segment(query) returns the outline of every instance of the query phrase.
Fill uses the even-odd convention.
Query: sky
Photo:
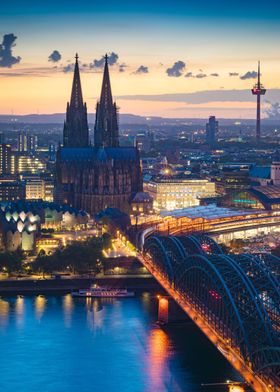
[[[48,2],[14,0],[10,2],[2,0],[0,16],[0,114],[60,113],[65,111],[66,103],[70,97],[74,56],[77,51],[79,56],[84,99],[87,103],[89,112],[93,112],[100,92],[105,52],[109,54],[112,90],[121,112],[147,116],[178,117],[206,117],[210,115],[232,118],[253,118],[255,114],[255,98],[251,96],[250,89],[256,82],[257,61],[261,61],[262,81],[268,91],[263,100],[263,115],[271,115],[271,108],[278,112],[280,99],[280,2],[272,0],[268,3],[257,0],[214,1],[164,0],[159,1],[145,0],[138,2],[129,0],[83,1],[48,0]]]

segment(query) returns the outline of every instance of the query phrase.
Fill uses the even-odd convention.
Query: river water
[[[63,296],[42,296],[4,297],[0,298],[0,392],[7,392],[165,392],[215,392],[226,391],[225,387],[203,387],[200,383],[223,382],[227,379],[239,380],[238,375],[221,355],[191,322],[171,324],[163,329],[156,324],[157,314],[157,302],[153,295],[144,293],[134,298],[120,299],[72,299],[70,294]]]

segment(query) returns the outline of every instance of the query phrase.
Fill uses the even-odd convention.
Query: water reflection
[[[147,392],[157,391],[166,392],[172,391],[173,392],[183,392],[182,388],[180,387],[169,368],[169,362],[172,358],[173,352],[172,348],[172,344],[168,335],[160,328],[157,328],[152,330],[149,337],[148,346],[148,379]]]
[[[16,302],[15,305],[16,323],[18,327],[22,327],[24,323],[24,297],[20,296],[17,296]]]
[[[8,324],[9,314],[9,306],[10,308],[9,302],[8,302],[4,300],[0,299],[0,326],[6,326]]]
[[[84,299],[74,298],[69,294],[64,296],[39,296],[11,297],[0,299],[0,337],[1,345],[0,366],[1,370],[0,391],[21,391],[24,384],[24,390],[32,392],[40,390],[40,385],[48,385],[48,392],[66,391],[71,392],[86,392],[94,385],[94,392],[113,392],[117,390],[127,392],[207,392],[201,389],[201,383],[237,378],[217,351],[203,337],[184,325],[162,328],[154,324],[157,317],[157,302],[153,295],[120,300],[104,299]]]
[[[86,298],[87,319],[87,323],[89,327],[91,330],[98,329],[102,328],[103,324],[104,316],[104,310],[103,303],[102,299],[100,299]]]
[[[41,295],[40,295],[35,298],[35,310],[36,318],[39,322],[41,320],[41,316],[42,317],[45,310],[46,305],[47,301],[45,297]]]
[[[64,323],[67,328],[71,327],[72,319],[73,308],[74,308],[73,298],[71,294],[68,294],[64,296],[63,301],[64,322]]]

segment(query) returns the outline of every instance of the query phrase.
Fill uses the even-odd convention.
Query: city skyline
[[[17,0],[12,6],[3,4],[0,19],[0,40],[2,44],[0,51],[0,77],[1,85],[0,100],[1,114],[55,113],[64,111],[73,68],[75,52],[79,53],[84,96],[89,112],[94,112],[100,89],[105,52],[109,55],[111,76],[115,97],[122,112],[150,116],[175,117],[207,117],[213,113],[218,117],[255,118],[255,101],[249,91],[256,81],[257,61],[262,60],[262,79],[268,90],[263,106],[263,112],[273,103],[280,102],[279,70],[280,58],[275,49],[279,38],[276,27],[279,22],[276,1],[270,9],[263,9],[260,2],[242,4],[239,0],[233,7],[216,3],[210,5],[206,2],[191,6],[179,1],[175,5],[167,1],[150,4],[145,1],[134,6],[126,1],[117,5],[110,1],[105,5],[86,2],[81,6],[74,2],[57,4],[52,1],[48,4],[48,10],[31,0],[23,7]]]

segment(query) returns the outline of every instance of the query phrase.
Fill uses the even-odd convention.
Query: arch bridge
[[[280,391],[280,290],[279,285],[280,259],[271,255],[266,255],[261,258],[251,254],[233,255],[224,254],[222,248],[210,237],[206,235],[172,236],[167,237],[152,235],[145,240],[143,253],[139,255],[140,260],[170,295],[185,311],[239,372],[253,389],[258,392],[271,392]]]

